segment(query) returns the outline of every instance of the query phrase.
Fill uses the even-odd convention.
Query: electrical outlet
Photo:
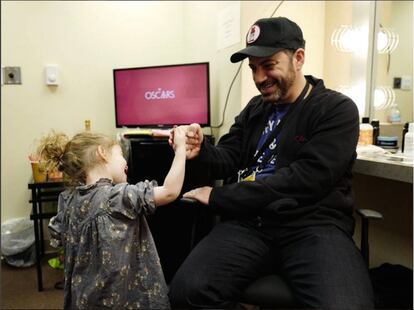
[[[16,84],[22,84],[21,79],[21,71],[20,67],[4,67],[3,70],[3,81],[5,85]]]

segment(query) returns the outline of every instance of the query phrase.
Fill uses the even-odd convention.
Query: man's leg
[[[324,226],[302,228],[293,230],[283,230],[277,237],[281,249],[281,268],[294,289],[297,299],[305,308],[328,309],[374,309],[372,288],[367,268],[359,251],[350,237],[337,227],[330,225]]]
[[[265,271],[267,265],[265,261],[269,258],[269,248],[267,243],[261,235],[256,231],[235,221],[219,222],[212,230],[192,251],[175,275],[170,285],[170,299],[173,307],[188,307],[219,308],[232,307],[245,288],[256,278]]]

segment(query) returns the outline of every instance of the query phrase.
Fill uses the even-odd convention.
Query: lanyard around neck
[[[292,106],[287,112],[286,114],[279,123],[269,136],[258,152],[257,152],[255,157],[251,160],[247,166],[248,168],[255,164],[264,151],[270,144],[274,139],[280,132],[287,119],[292,113],[292,112],[296,107],[304,98],[308,91],[310,85],[308,81],[306,81],[306,84],[302,91],[296,100],[291,104]],[[265,165],[272,154],[276,153],[277,147],[263,159],[262,164],[263,165]]]

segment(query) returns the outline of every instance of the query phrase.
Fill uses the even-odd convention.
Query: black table
[[[34,221],[35,245],[36,253],[36,262],[38,286],[38,291],[43,291],[41,259],[45,253],[44,248],[43,219],[49,219],[56,214],[56,210],[44,210],[42,204],[45,202],[57,202],[59,194],[65,189],[63,181],[33,182],[33,181],[28,184],[28,189],[31,190],[31,198],[29,201],[32,205],[32,211],[30,217],[30,219]]]

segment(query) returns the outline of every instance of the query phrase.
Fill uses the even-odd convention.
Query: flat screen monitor
[[[202,126],[210,126],[209,89],[209,63],[202,63],[182,64],[146,67],[113,69],[115,104],[116,127],[170,127],[183,124],[198,123]]]

